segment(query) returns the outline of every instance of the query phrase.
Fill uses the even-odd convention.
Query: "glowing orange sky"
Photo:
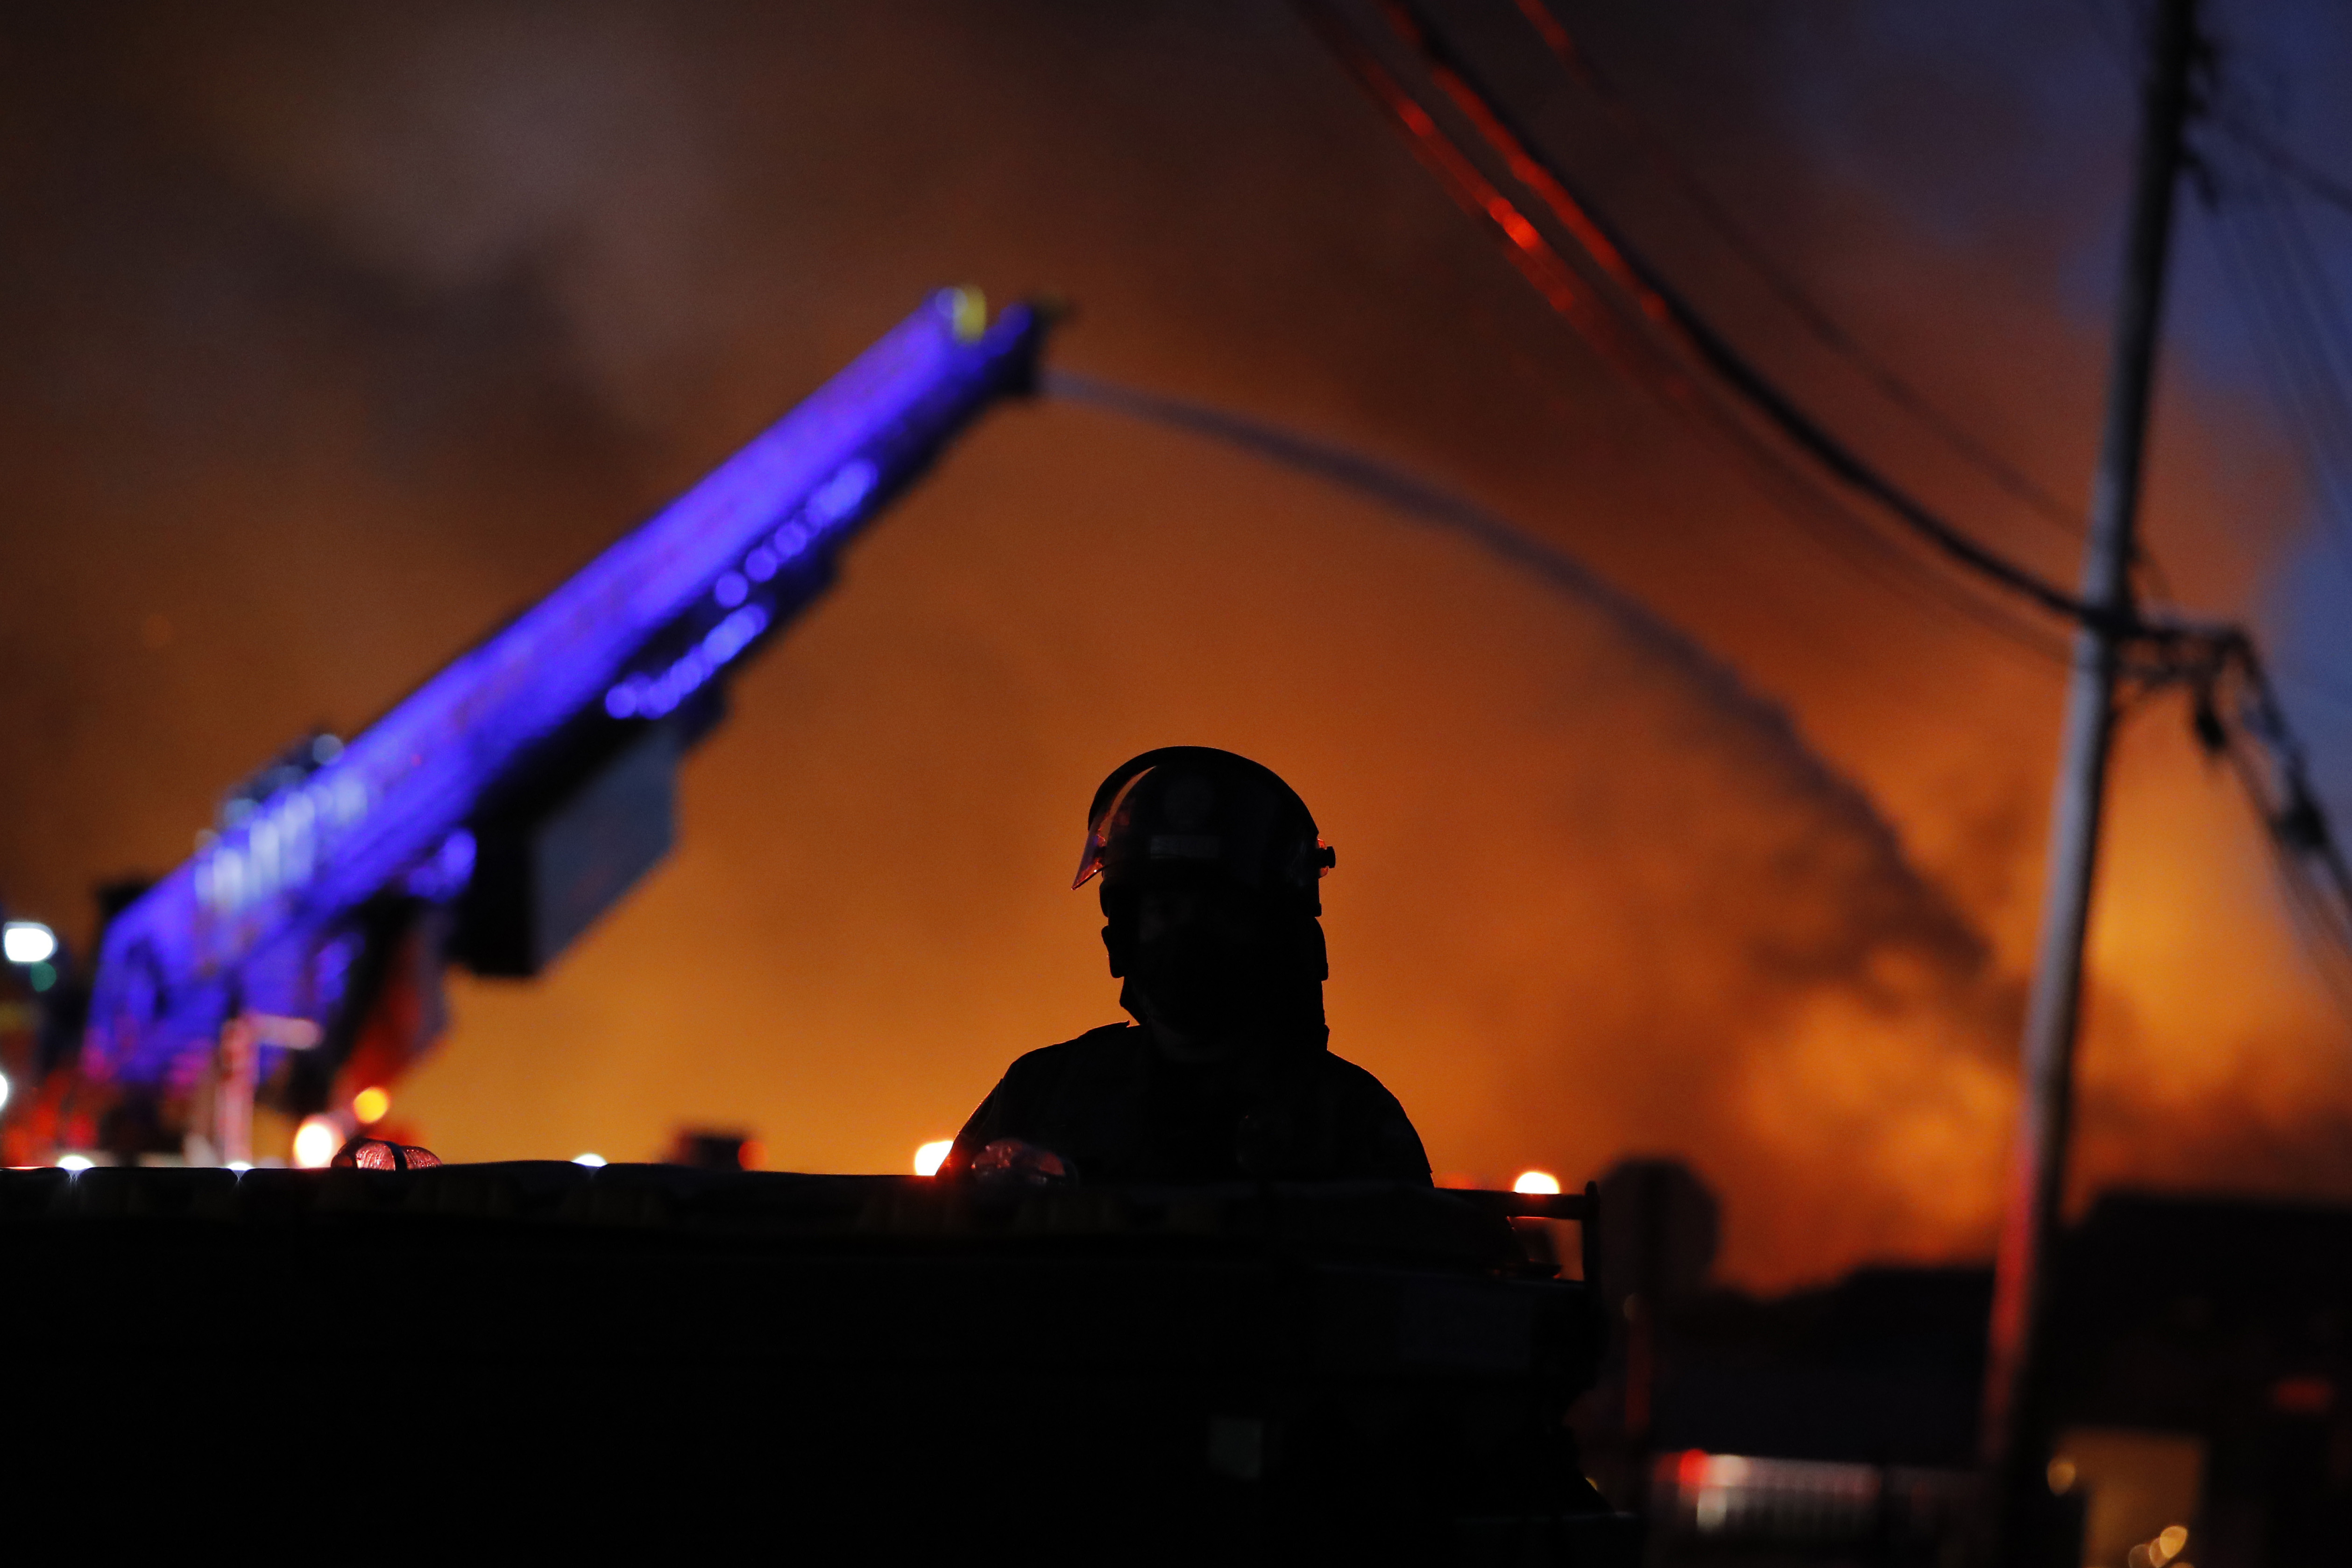
[[[735,685],[733,717],[687,765],[678,855],[535,986],[456,982],[457,1030],[396,1105],[445,1157],[651,1155],[682,1120],[751,1125],[784,1168],[895,1169],[956,1126],[1012,1056],[1116,1016],[1091,899],[1066,890],[1087,796],[1108,767],[1148,745],[1196,741],[1257,755],[1298,785],[1341,855],[1327,890],[1334,1046],[1399,1093],[1443,1169],[1589,1174],[1624,1152],[1681,1152],[1726,1194],[1728,1269],[1772,1284],[1876,1256],[1978,1253],[1989,1238],[2057,708],[2057,675],[1852,573],[1586,355],[1284,14],[1247,6],[816,8],[480,5],[333,19],[257,5],[88,30],[58,14],[8,52],[0,199],[13,208],[5,454],[22,486],[0,576],[1,728],[18,742],[0,797],[0,892],[69,921],[95,876],[179,858],[219,790],[313,721],[351,728],[694,477],[944,280],[1066,290],[1082,310],[1055,351],[1069,365],[1234,405],[1351,440],[1459,484],[1584,559],[1738,671],[1737,692],[1660,657],[1617,620],[1433,533],[1237,457],[1062,405],[999,414],[848,556],[838,589]],[[2126,733],[2095,945],[2084,1153],[2089,1178],[2351,1192],[2352,1049],[2293,949],[2242,806],[2160,707]],[[1615,46],[1690,100],[1654,90],[1854,322],[2017,460],[2073,494],[2095,423],[2101,342],[2060,299],[2076,232],[1933,234],[1793,143],[1734,27],[1714,41],[1611,12]],[[2197,603],[2242,609],[2279,538],[2236,520],[2280,515],[2284,493],[2243,408],[2180,383],[2167,388],[2152,526]],[[2069,572],[2067,542],[1995,509],[1755,313],[1756,342],[1848,426],[2051,571]],[[1667,258],[1738,321],[1748,302],[1662,226]]]

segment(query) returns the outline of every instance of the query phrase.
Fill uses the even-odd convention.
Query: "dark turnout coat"
[[[1316,1046],[1273,1063],[1254,1059],[1193,1065],[1171,1060],[1134,1025],[1110,1025],[1018,1058],[960,1132],[945,1171],[962,1172],[981,1151],[998,1140],[1016,1139],[1060,1155],[1079,1180],[1104,1184],[1280,1180],[1390,1179],[1426,1184],[1431,1171],[1420,1140],[1401,1105],[1371,1074]]]

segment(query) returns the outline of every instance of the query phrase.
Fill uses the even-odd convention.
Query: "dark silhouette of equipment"
[[[1599,1510],[1563,1437],[1562,1413],[1591,1380],[1600,1338],[1585,1288],[1526,1264],[1505,1218],[1518,1209],[1579,1219],[1583,1200],[1376,1184],[986,1191],[916,1177],[824,1177],[543,1162],[418,1170],[0,1172],[0,1248],[40,1289],[0,1296],[0,1337],[42,1348],[12,1373],[11,1399],[61,1432],[11,1461],[15,1488],[71,1515],[133,1476],[168,1476],[194,1493],[253,1484],[252,1446],[185,1440],[190,1410],[232,1432],[285,1432],[266,1460],[270,1491],[389,1552],[522,1527],[536,1539],[656,1525],[670,1542],[745,1534],[858,1561],[1481,1563],[1633,1568],[1632,1521]],[[61,1423],[83,1409],[107,1413],[105,1465]]]
[[[1596,1200],[1606,1223],[1598,1226],[1594,1259],[1599,1308],[1621,1332],[1622,1358],[1605,1380],[1604,1399],[1612,1411],[1586,1424],[1600,1466],[1609,1473],[1611,1493],[1623,1505],[1642,1512],[1647,1500],[1660,1374],[1660,1324],[1667,1312],[1696,1295],[1705,1287],[1718,1245],[1719,1205],[1712,1191],[1683,1162],[1648,1158],[1621,1161],[1596,1183]]]
[[[353,1137],[335,1155],[331,1163],[332,1168],[374,1171],[403,1171],[429,1169],[440,1166],[444,1162],[425,1148],[381,1138]]]
[[[741,1171],[757,1169],[761,1162],[761,1149],[757,1140],[744,1131],[688,1128],[676,1132],[666,1161],[669,1164],[712,1171]]]

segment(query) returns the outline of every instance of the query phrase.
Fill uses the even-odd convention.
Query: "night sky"
[[[1101,411],[1049,403],[996,413],[848,553],[835,592],[735,682],[730,720],[686,766],[679,852],[539,984],[452,981],[456,1027],[394,1110],[446,1158],[652,1156],[681,1121],[751,1127],[777,1168],[893,1171],[955,1128],[1013,1056],[1118,1016],[1091,896],[1066,890],[1094,784],[1129,753],[1173,742],[1230,746],[1291,779],[1340,856],[1326,889],[1333,1045],[1401,1096],[1441,1169],[1499,1181],[1531,1164],[1578,1181],[1627,1152],[1682,1154],[1725,1194],[1729,1273],[1770,1286],[1880,1257],[1979,1257],[1990,1247],[2059,716],[2062,669],[1826,547],[1556,320],[1286,8],[1239,4],[480,4],[390,7],[20,4],[0,27],[0,900],[85,933],[96,879],[184,858],[222,791],[311,724],[349,732],[721,458],[945,282],[1075,300],[1055,363],[1334,437],[1463,490],[1583,563],[1625,597],[1574,592],[1311,479]],[[1978,437],[2070,502],[2087,494],[2135,114],[2125,4],[1563,3],[1580,39],[1759,246]],[[2298,948],[2243,800],[2192,746],[2177,695],[2135,708],[2122,731],[2092,959],[2079,1183],[2352,1194],[2352,1033]],[[2344,818],[2352,825],[2352,539],[2319,516],[2189,200],[2156,430],[2147,532],[2180,604],[2263,629]],[[1951,458],[1816,344],[1542,58],[1504,0],[1443,7],[1513,64],[1514,96],[1661,267],[1847,436],[2000,547],[2071,582],[2075,542]],[[2313,0],[2215,0],[2229,100],[2323,164],[2352,139],[2335,86],[2352,71],[2352,15]],[[2314,242],[2342,278],[2352,217],[2314,206]]]

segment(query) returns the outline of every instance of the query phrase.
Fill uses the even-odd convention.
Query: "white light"
[[[304,1017],[260,1014],[246,1014],[246,1020],[253,1028],[256,1039],[259,1044],[296,1050],[310,1049],[322,1039],[322,1032],[315,1022]]]
[[[0,1073],[0,1108],[5,1108],[7,1102],[12,1085],[5,1073]]]
[[[331,1120],[321,1116],[314,1116],[305,1120],[297,1130],[292,1145],[293,1163],[297,1168],[316,1169],[328,1167],[344,1141],[340,1129]]]
[[[1709,1488],[1737,1488],[1747,1485],[1755,1468],[1749,1459],[1742,1455],[1709,1455],[1706,1460],[1703,1485]]]
[[[226,1169],[240,1173],[247,1172],[254,1168],[250,1162],[239,1160],[234,1160],[227,1163]]]
[[[58,944],[54,931],[43,924],[33,921],[9,921],[0,928],[0,954],[11,963],[26,965],[46,962],[57,952]]]
[[[936,1175],[954,1145],[951,1140],[927,1142],[919,1146],[914,1157],[914,1171],[919,1175],[928,1177]]]
[[[77,1173],[93,1168],[94,1161],[87,1155],[77,1153],[68,1153],[58,1157],[57,1163],[58,1168]]]
[[[593,1152],[583,1152],[573,1157],[571,1163],[581,1166],[592,1168],[601,1168],[607,1164],[606,1159],[600,1154]]]
[[[1562,1190],[1558,1178],[1548,1173],[1537,1170],[1530,1170],[1520,1173],[1514,1184],[1514,1192],[1526,1194],[1558,1194]]]

